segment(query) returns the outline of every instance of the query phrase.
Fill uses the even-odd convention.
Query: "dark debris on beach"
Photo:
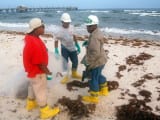
[[[116,81],[109,81],[107,82],[108,86],[108,90],[110,91],[118,89],[119,85],[120,84]]]
[[[150,111],[153,109],[145,104],[147,103],[143,100],[133,99],[131,99],[129,103],[130,104],[119,106],[118,105],[117,110],[116,117],[117,115],[117,120],[160,120],[160,116],[158,115],[156,115]]]
[[[58,104],[59,103],[64,106],[66,106],[68,111],[69,111],[69,113],[71,116],[71,120],[76,120],[81,119],[85,117],[89,117],[89,114],[93,113],[95,111],[96,107],[96,105],[94,104],[84,104],[81,100],[81,96],[77,97],[79,98],[75,100],[71,100],[70,98],[63,96],[62,98],[58,100]]]
[[[144,75],[143,75],[140,80],[137,81],[131,84],[133,85],[131,86],[138,87],[142,85],[147,81],[145,80],[151,80],[160,79],[160,75],[153,75],[153,73],[148,73]]]
[[[151,46],[156,46],[160,47],[160,44],[157,42],[146,40],[136,39],[132,39],[126,38],[122,36],[121,36],[118,38],[114,38],[111,36],[110,36],[105,40],[105,44],[119,44],[125,46],[139,47],[143,47],[147,48]]]
[[[140,53],[140,55],[136,56],[137,55],[132,55],[126,58],[126,64],[131,65],[132,64],[139,65],[143,65],[144,64],[144,60],[148,60],[152,58],[153,57],[155,57],[147,53]]]
[[[124,76],[119,72],[126,70],[127,66],[126,68],[126,65],[120,65],[118,68],[118,72],[116,72],[116,77],[120,79],[122,77]]]
[[[85,117],[89,117],[89,114],[93,113],[95,111],[96,105],[94,104],[85,104],[82,102],[81,101],[81,96],[79,96],[77,100],[71,100],[71,99],[64,96],[62,98],[58,100],[58,104],[59,103],[64,106],[67,106],[67,108],[69,112],[70,115],[71,113],[71,120],[83,119],[81,118]],[[89,83],[87,82],[83,82],[75,80],[74,81],[67,83],[67,88],[69,91],[76,90],[78,89],[74,88],[72,87],[83,88],[90,86],[89,85]],[[119,85],[117,81],[109,81],[107,82],[109,91],[111,91],[116,89],[120,86]]]
[[[144,101],[147,102],[151,102],[151,97],[152,93],[150,91],[146,90],[141,90],[140,92],[139,90],[139,95],[140,95],[144,97]]]
[[[128,104],[123,105],[116,107],[116,114],[117,120],[160,120],[160,115],[155,114],[152,112],[153,110],[154,109],[147,105],[147,103],[151,102],[152,94],[150,91],[146,90],[143,89],[138,92],[138,96],[143,96],[143,99],[140,100],[138,99],[136,94],[130,94],[128,89],[126,92],[120,95],[125,99],[124,96],[127,95],[131,97],[133,98],[131,99],[130,99]],[[150,73],[143,75],[141,78],[141,80],[137,81],[131,85],[133,85],[135,87],[143,86],[141,85],[148,80],[155,80],[160,78],[160,76],[158,75],[154,75],[151,73]],[[155,109],[158,113],[160,110],[160,108],[158,104],[155,108]],[[160,88],[156,88],[159,90]],[[160,95],[159,93],[159,97],[160,99]],[[158,97],[157,100],[158,102]]]
[[[67,88],[69,91],[78,90],[78,89],[72,87],[82,88],[89,87],[89,82],[83,82],[75,80],[74,81],[67,83]],[[117,89],[119,87],[119,83],[116,81],[107,81],[109,91],[111,91]]]
[[[84,88],[89,86],[89,83],[87,82],[83,82],[75,80],[74,81],[67,83],[67,89],[70,91],[77,90],[76,88],[72,88],[75,87]]]

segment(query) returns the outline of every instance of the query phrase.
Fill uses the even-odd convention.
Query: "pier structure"
[[[63,10],[68,10],[69,11],[74,10],[78,10],[78,8],[76,7],[44,7],[30,8],[20,6],[16,8],[0,8],[0,13],[16,12],[39,12],[48,11]]]

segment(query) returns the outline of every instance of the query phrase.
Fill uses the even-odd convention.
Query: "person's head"
[[[68,28],[72,20],[71,19],[70,15],[67,13],[63,13],[61,16],[60,21],[61,19],[62,25],[64,28]]]
[[[29,28],[27,32],[29,34],[33,34],[37,36],[44,34],[44,26],[45,28],[43,21],[39,18],[34,18],[30,20],[29,24]]]
[[[97,26],[99,23],[98,17],[94,15],[89,15],[87,18],[86,23],[85,23],[87,27],[87,30],[90,34],[91,33],[96,29],[97,29],[98,26]]]

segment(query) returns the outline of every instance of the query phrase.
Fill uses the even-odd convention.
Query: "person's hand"
[[[58,48],[55,48],[54,52],[55,54],[55,56],[58,60],[60,56]]]
[[[53,73],[49,74],[46,75],[47,79],[48,80],[52,80],[53,76],[52,78],[52,74]]]
[[[77,49],[78,55],[81,51],[81,50],[79,45],[76,41],[75,45]]]
[[[88,46],[88,40],[86,40],[82,43],[82,47],[84,47]]]
[[[56,55],[59,55],[59,52],[58,48],[54,48],[56,49],[54,51]]]
[[[84,60],[84,65],[87,67],[90,65],[85,61]]]
[[[86,56],[85,55],[81,61],[81,65],[82,64],[86,67],[90,66],[89,65],[86,60]]]

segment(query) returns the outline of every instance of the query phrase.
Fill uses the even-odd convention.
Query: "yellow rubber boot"
[[[90,92],[91,95],[89,96],[84,96],[83,95],[82,100],[86,102],[93,103],[97,104],[99,101],[99,97],[98,99],[99,92]]]
[[[82,79],[82,77],[76,70],[72,70],[72,76],[73,78]]]
[[[99,92],[99,95],[102,96],[107,96],[109,94],[108,87],[103,87],[105,88],[101,88]]]
[[[47,106],[43,108],[40,108],[40,118],[42,119],[46,119],[51,118],[58,114],[60,110],[59,109],[58,107],[52,108],[54,109],[50,108],[47,104]]]
[[[65,76],[61,81],[62,84],[66,84],[69,80],[69,77],[67,76]]]
[[[29,111],[31,111],[33,109],[38,107],[38,106],[35,100],[33,100],[27,99],[26,109]]]

